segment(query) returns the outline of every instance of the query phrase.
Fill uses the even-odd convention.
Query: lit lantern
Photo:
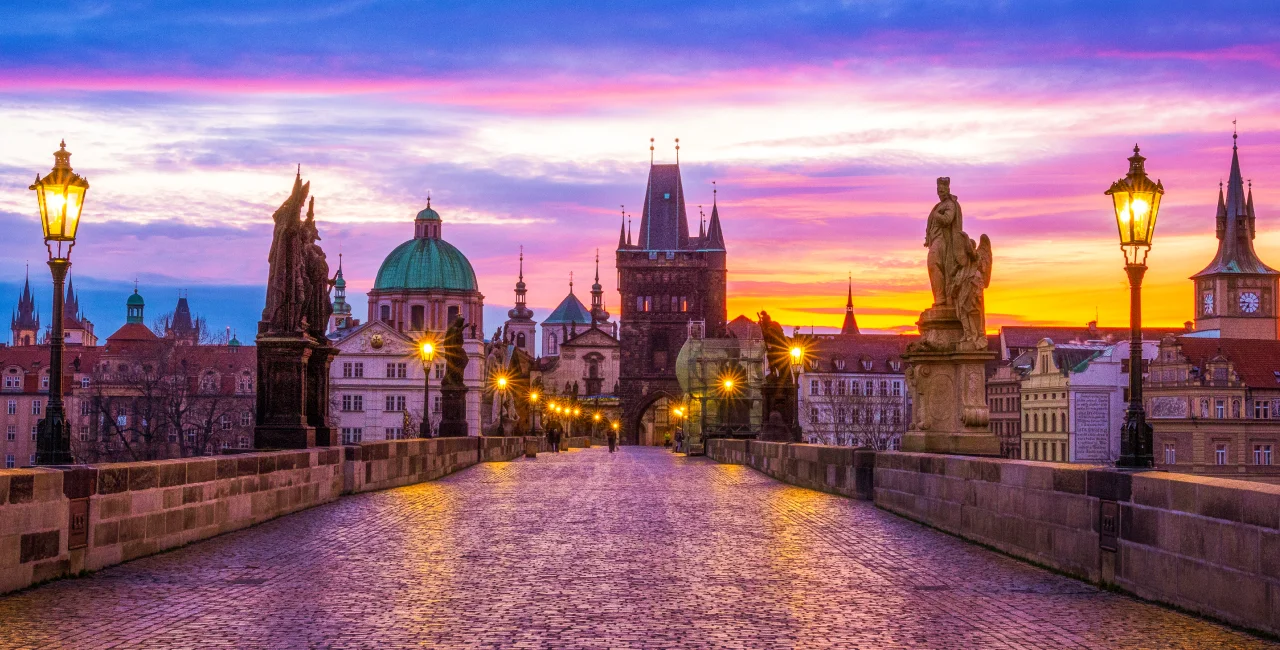
[[[74,173],[69,163],[71,153],[65,149],[65,141],[62,141],[60,150],[54,153],[55,165],[49,174],[42,178],[37,174],[35,183],[28,188],[36,191],[45,239],[52,259],[68,259],[76,238],[85,196],[89,187],[87,180]]]
[[[1113,183],[1105,193],[1112,197],[1122,250],[1128,265],[1144,265],[1151,245],[1164,188],[1159,181],[1152,182],[1145,172],[1145,158],[1139,154],[1139,147],[1135,144],[1133,156],[1129,158],[1130,168],[1127,176]]]

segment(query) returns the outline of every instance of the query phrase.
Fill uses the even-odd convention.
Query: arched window
[[[550,356],[554,356],[558,354],[558,341],[555,333],[548,334],[547,343],[547,350],[544,351],[544,354]]]
[[[391,306],[385,304],[380,306],[380,311],[379,318],[381,321],[389,323],[391,320]]]
[[[525,333],[521,332],[516,334],[516,343],[517,347],[524,348],[526,347],[526,337]]]

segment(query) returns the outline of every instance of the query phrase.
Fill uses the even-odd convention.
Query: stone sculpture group
[[[997,355],[987,348],[984,293],[990,282],[992,266],[991,242],[985,234],[976,242],[963,231],[962,210],[957,197],[950,192],[950,178],[937,179],[938,201],[929,213],[924,244],[928,249],[927,264],[934,304],[923,312],[918,323],[920,339],[909,346],[904,356],[908,363],[906,378],[912,407],[910,422],[901,447],[907,451],[985,455],[999,455],[999,440],[988,430],[989,416],[985,391],[985,363]]]

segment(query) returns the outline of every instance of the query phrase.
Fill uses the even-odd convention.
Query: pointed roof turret
[[[1214,259],[1207,267],[1192,277],[1197,278],[1204,276],[1224,273],[1239,274],[1280,275],[1277,271],[1264,264],[1257,256],[1252,243],[1252,226],[1251,191],[1246,195],[1238,154],[1237,134],[1233,134],[1233,151],[1229,177],[1227,184],[1224,204],[1221,194],[1217,219],[1219,246]]]
[[[599,279],[599,252],[597,248],[595,260],[595,271],[594,282],[591,288],[591,313],[593,325],[607,322],[610,314],[605,310],[603,300],[603,288]]]
[[[714,187],[713,181],[713,208],[708,226],[704,248],[708,250],[725,250],[725,243],[718,213],[718,187]]]
[[[521,246],[519,256],[519,265],[518,280],[515,286],[515,291],[516,297],[515,308],[508,311],[509,318],[515,320],[531,320],[533,316],[532,312],[527,306],[527,291],[526,284],[523,280],[523,246]]]
[[[651,164],[637,244],[642,250],[657,251],[670,251],[684,249],[689,243],[688,227],[679,164]]]
[[[845,315],[840,334],[844,335],[854,335],[860,333],[853,310],[851,274],[849,278],[847,301]]]
[[[339,265],[335,274],[334,285],[334,297],[332,303],[332,309],[334,315],[341,316],[350,316],[352,312],[351,306],[346,301],[346,284],[343,272],[343,256],[341,252],[339,255]]]
[[[620,250],[628,245],[626,216],[625,209],[625,205],[622,206],[621,217],[620,234],[619,238],[618,247]]]
[[[24,287],[19,299],[16,310],[12,313],[11,322],[11,328],[15,333],[23,331],[36,331],[40,330],[39,316],[35,301],[33,292],[31,291],[28,271],[27,277],[24,283]]]
[[[572,271],[570,275],[569,293],[553,311],[543,323],[544,327],[548,325],[564,325],[564,326],[581,324],[585,325],[591,323],[591,314],[584,304],[579,300],[573,292]]]

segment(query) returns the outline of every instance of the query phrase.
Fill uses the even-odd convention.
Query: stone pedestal
[[[918,324],[921,340],[911,345],[903,356],[908,364],[908,393],[912,403],[912,417],[902,443],[902,451],[985,456],[1000,456],[999,439],[989,431],[989,410],[986,403],[985,364],[999,355],[986,349],[985,340],[980,344],[963,342],[963,327],[952,307],[934,307],[924,312]]]
[[[339,351],[326,340],[318,342],[312,349],[308,362],[307,375],[306,410],[308,423],[315,431],[315,445],[320,446],[336,446],[341,444],[341,439],[336,430],[330,426],[330,366]]]
[[[441,419],[438,429],[438,437],[464,437],[468,435],[466,398],[467,390],[465,386],[446,386],[441,389]]]
[[[259,449],[299,449],[316,446],[316,432],[308,417],[307,389],[309,385],[309,363],[316,341],[307,335],[276,335],[261,332],[257,338],[257,393],[255,437],[255,447]]]

